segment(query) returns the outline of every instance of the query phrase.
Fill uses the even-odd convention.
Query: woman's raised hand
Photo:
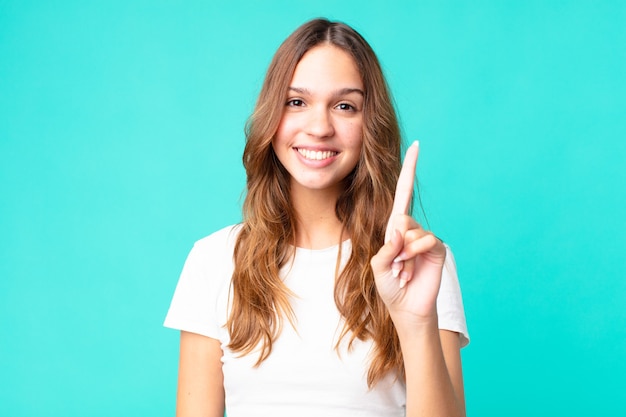
[[[389,310],[394,323],[398,326],[398,320],[408,320],[415,322],[433,319],[436,315],[436,301],[441,281],[442,270],[446,254],[445,245],[430,232],[424,230],[409,214],[419,148],[418,142],[414,142],[407,150],[405,158],[397,184],[392,211],[387,225],[385,243],[372,259],[371,264],[379,294]]]

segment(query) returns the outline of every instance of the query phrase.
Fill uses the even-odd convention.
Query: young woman
[[[181,331],[177,416],[242,416],[461,416],[465,414],[460,348],[469,341],[454,261],[448,248],[409,216],[418,144],[409,147],[401,170],[401,141],[395,113],[378,60],[365,39],[345,24],[319,19],[304,24],[285,40],[271,62],[255,109],[249,121],[243,161],[247,174],[247,192],[243,209],[243,223],[218,231],[196,243],[184,266],[165,324]]]

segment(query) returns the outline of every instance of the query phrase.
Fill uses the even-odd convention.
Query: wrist
[[[436,312],[427,316],[417,316],[413,314],[408,314],[399,312],[395,313],[390,312],[390,315],[396,329],[396,331],[400,340],[409,340],[415,338],[423,339],[434,335],[438,336],[438,317]]]

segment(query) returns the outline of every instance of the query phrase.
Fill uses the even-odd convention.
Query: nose
[[[330,110],[322,106],[310,109],[306,126],[306,133],[312,136],[322,138],[329,137],[334,134],[334,130],[331,113],[329,114]]]

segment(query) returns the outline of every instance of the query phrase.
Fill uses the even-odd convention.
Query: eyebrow
[[[356,88],[343,88],[333,92],[333,95],[336,96],[348,95],[354,93],[359,94],[364,97],[364,91],[360,89]],[[307,95],[312,95],[309,89],[303,88],[290,86],[287,90],[293,91],[300,94]]]

